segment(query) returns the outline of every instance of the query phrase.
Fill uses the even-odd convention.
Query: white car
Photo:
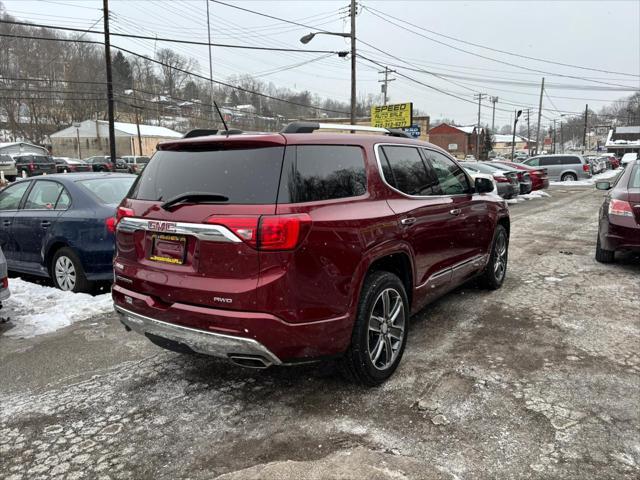
[[[621,159],[620,163],[622,167],[626,167],[626,165],[631,163],[638,159],[638,153],[634,152],[629,152],[631,153],[625,153]]]
[[[489,193],[496,196],[499,196],[497,186],[494,178],[492,175],[476,172],[469,170],[464,169],[469,173],[469,174],[475,182],[476,178],[483,178],[491,181],[493,186],[493,190]]]
[[[464,161],[476,161],[476,159],[474,155],[466,155]]]

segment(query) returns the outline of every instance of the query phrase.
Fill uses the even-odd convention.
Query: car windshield
[[[109,178],[103,178],[83,180],[78,181],[77,183],[94,195],[102,204],[111,205],[115,205],[119,204],[128,192],[136,178],[132,177],[111,177]]]

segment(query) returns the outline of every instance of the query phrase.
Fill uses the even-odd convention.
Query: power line
[[[406,25],[400,25],[374,12],[370,8],[366,8],[370,13],[386,22],[396,26],[404,30],[434,42],[464,53],[488,60],[518,68],[530,71],[558,77],[569,78],[607,85],[622,87],[628,87],[625,85],[616,84],[570,75],[550,72],[531,68],[523,66],[500,60],[463,49],[458,47],[441,41],[407,28]]]
[[[183,44],[229,48],[253,50],[289,52],[338,54],[343,52],[324,50],[316,50],[285,48],[265,47],[257,46],[228,44],[214,43],[158,37],[111,32],[111,36],[166,42]],[[6,20],[0,20],[1,23],[58,30],[88,33],[104,35],[104,32],[100,31],[75,28],[44,24],[39,24]]]
[[[561,66],[575,68],[579,69],[604,73],[634,77],[640,77],[640,75],[621,72],[610,71],[606,70],[576,65],[539,58],[528,56],[523,54],[515,53],[490,47],[483,45],[467,41],[440,33],[428,29],[414,24],[406,20],[400,19],[389,14],[368,6],[364,6],[363,8],[370,11],[373,15],[376,12],[387,17],[391,18],[419,29],[430,33],[465,44],[488,50],[513,56]]]
[[[334,110],[296,102],[280,98],[260,92],[258,92],[217,80],[210,80],[205,76],[179,68],[137,53],[124,48],[112,45],[114,48],[138,57],[166,67],[197,78],[220,85],[247,93],[277,101],[301,107],[334,113],[346,114],[348,112]]]

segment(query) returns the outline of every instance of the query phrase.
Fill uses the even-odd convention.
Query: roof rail
[[[301,121],[299,121],[290,123],[282,129],[280,133],[312,133],[316,130],[339,130],[361,132],[373,132],[396,137],[413,138],[408,134],[400,130],[366,126],[362,125],[355,125]]]
[[[193,129],[184,134],[183,138],[190,138],[206,136],[217,135],[236,135],[244,133],[242,130],[234,129],[227,130],[209,129]]]

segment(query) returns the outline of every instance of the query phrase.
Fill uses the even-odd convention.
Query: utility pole
[[[530,122],[530,109],[527,109],[527,154],[531,156],[531,141]]]
[[[114,107],[113,86],[111,60],[110,47],[109,18],[109,9],[108,0],[103,0],[104,35],[105,39],[105,50],[106,70],[107,90],[108,112],[109,147],[110,145],[110,160],[115,167],[116,157],[116,145],[115,138],[114,115]]]
[[[556,119],[554,119],[553,122],[553,152],[554,154],[557,153],[556,150],[556,144],[557,146],[556,139]]]
[[[208,37],[209,71],[209,81],[210,79],[209,88],[210,92],[211,114],[212,122],[215,118],[214,99],[213,91],[212,72],[212,55],[211,36],[210,21],[209,4],[209,0],[205,0],[206,5],[207,21]]]
[[[395,80],[395,78],[388,78],[389,73],[395,73],[395,70],[391,70],[385,66],[383,71],[379,71],[380,74],[384,74],[384,80],[378,80],[379,83],[383,83],[381,88],[383,95],[383,104],[387,106],[388,94],[388,83]]]
[[[560,124],[560,141],[561,153],[564,153],[564,149],[563,132],[563,123],[561,119]]]
[[[584,123],[583,144],[582,154],[584,154],[587,146],[587,135],[588,115],[588,104],[586,104],[585,109]]]
[[[486,94],[482,93],[474,94],[474,100],[477,96],[478,100],[478,114],[476,132],[476,147],[475,151],[476,159],[479,160],[480,158],[480,133],[481,111],[481,102],[483,98]]]
[[[136,117],[135,115],[136,120],[137,134],[139,151],[139,155],[143,155],[142,146],[141,136],[139,118],[139,108],[142,108],[137,106],[135,107],[136,113],[135,111]]]
[[[351,0],[350,5],[351,28],[350,32],[351,46],[351,94],[350,117],[350,121],[352,125],[356,123],[356,23],[357,5],[356,0]]]
[[[544,89],[544,76],[542,79],[540,97],[539,101],[538,118],[536,130],[536,146],[535,153],[538,154],[540,150],[540,140],[539,136],[540,132],[541,114],[542,110],[542,105]]]
[[[490,97],[490,101],[491,101],[493,105],[492,118],[492,124],[491,131],[495,133],[495,115],[496,103],[498,102],[498,98],[497,96],[494,96]]]

